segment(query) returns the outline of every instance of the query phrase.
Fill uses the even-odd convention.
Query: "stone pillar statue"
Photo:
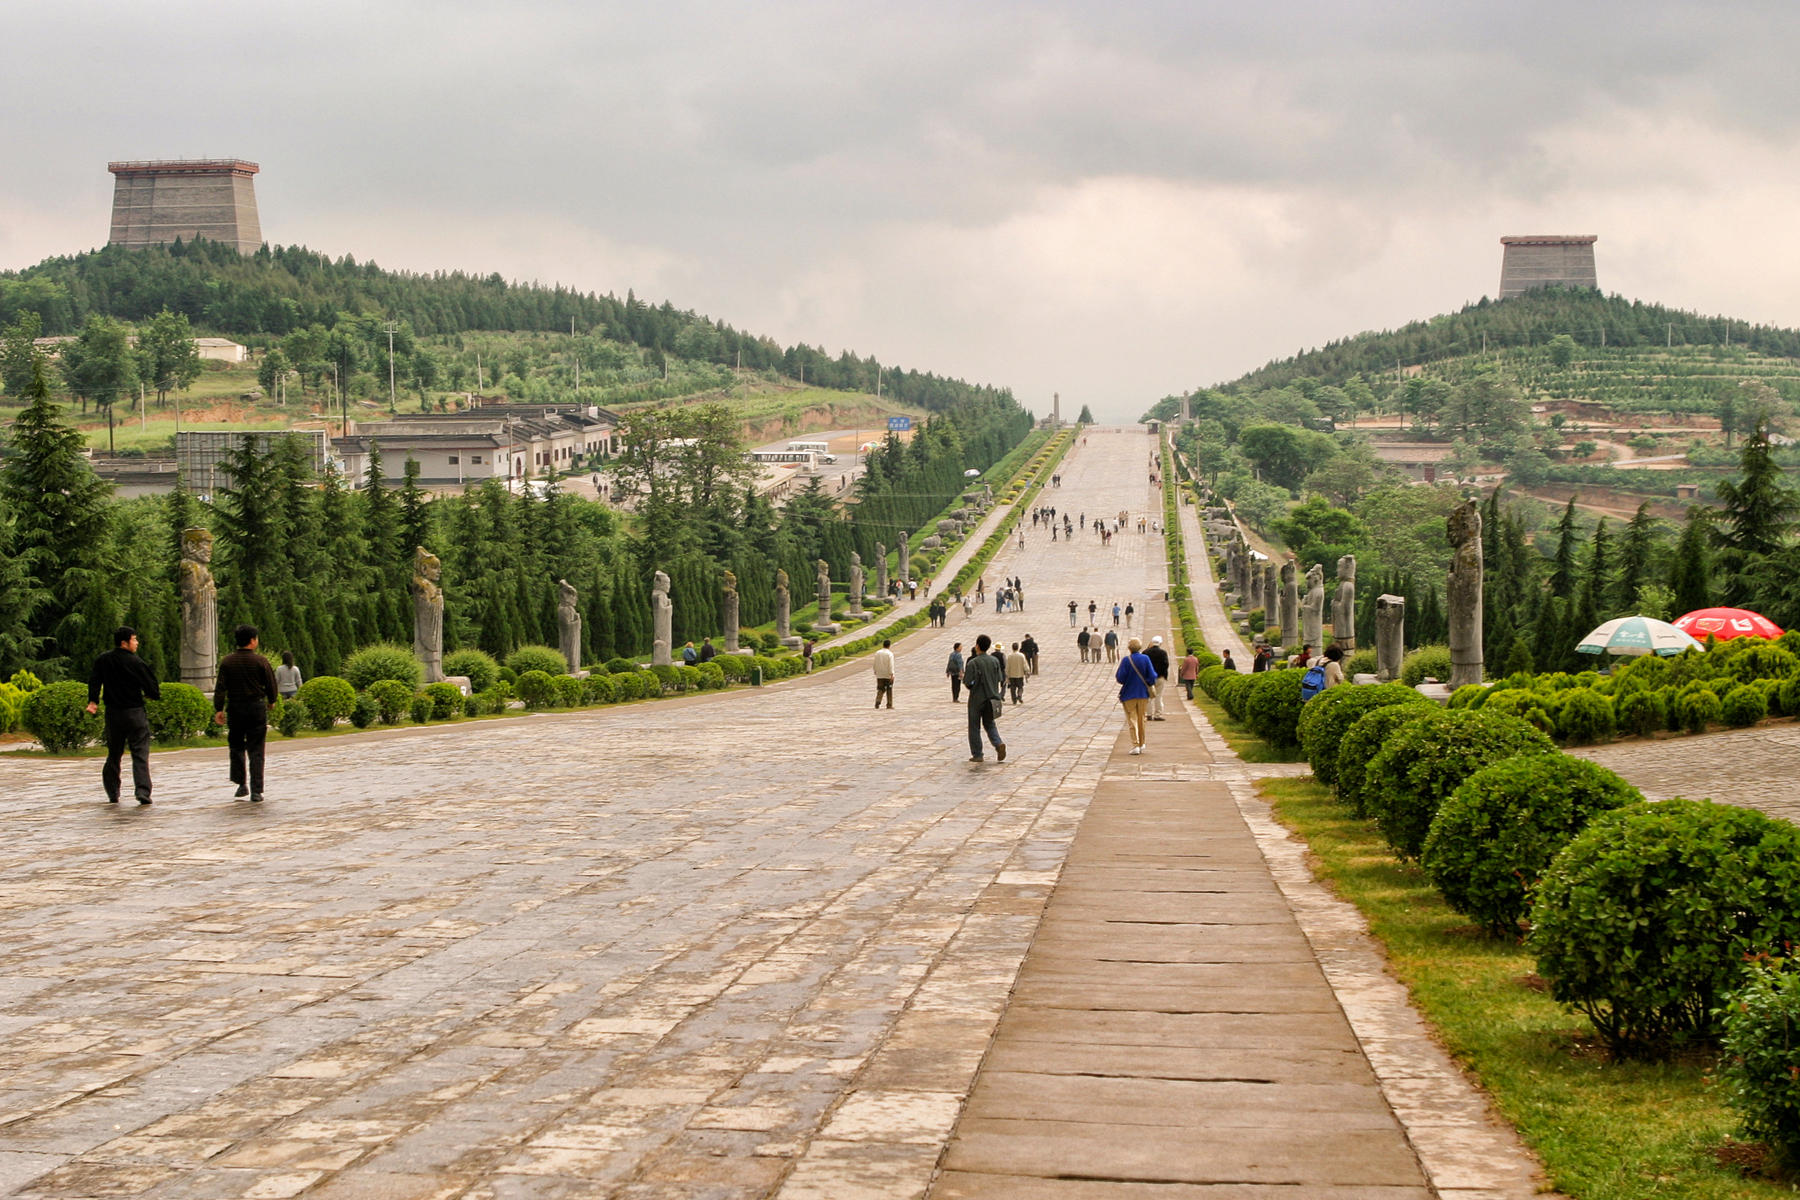
[[[1251,557],[1246,569],[1247,581],[1247,592],[1242,605],[1247,611],[1264,607],[1263,584],[1263,573],[1257,562]]]
[[[1325,600],[1325,589],[1322,565],[1315,563],[1306,573],[1307,588],[1302,606],[1301,625],[1301,641],[1313,648],[1314,654],[1323,650],[1323,620]]]
[[[723,644],[725,654],[736,654],[739,650],[740,618],[736,574],[726,569],[723,573],[723,584],[722,605],[724,624]]]
[[[1296,561],[1291,558],[1282,565],[1280,575],[1282,585],[1281,628],[1285,645],[1297,650],[1300,640],[1300,603],[1299,574]]]
[[[1449,639],[1452,668],[1448,685],[1452,691],[1464,685],[1482,683],[1484,675],[1483,642],[1483,575],[1482,524],[1478,502],[1470,499],[1452,511],[1447,521],[1448,538],[1452,549],[1452,559],[1446,583],[1449,621]]]
[[[179,654],[180,681],[199,688],[210,696],[216,683],[218,645],[216,587],[210,568],[213,540],[211,533],[204,528],[194,527],[182,531],[178,577],[182,626]]]
[[[776,634],[782,644],[788,646],[798,645],[801,641],[791,633],[791,592],[789,576],[784,569],[778,569],[776,573],[775,595],[776,617]]]
[[[864,583],[864,569],[859,553],[853,551],[851,557],[848,598],[850,616],[860,619],[867,616],[863,605]]]
[[[1265,630],[1273,629],[1279,632],[1280,624],[1280,611],[1278,584],[1278,567],[1271,561],[1262,564],[1261,569],[1263,577],[1263,595],[1265,618]]]
[[[908,534],[902,530],[899,535],[896,571],[898,578],[903,581],[911,578],[910,552]]]
[[[888,598],[888,582],[887,549],[884,543],[877,543],[876,549],[877,557],[876,580],[876,594],[883,602]]]
[[[817,605],[818,611],[814,621],[815,633],[836,633],[838,629],[832,619],[831,605],[832,599],[829,562],[822,558],[816,561]]]
[[[659,570],[654,573],[651,600],[653,628],[652,665],[672,665],[672,602],[669,594],[670,580],[666,573]]]
[[[442,667],[443,649],[443,594],[441,586],[441,564],[439,558],[423,547],[417,547],[411,588],[414,604],[414,655],[424,666],[423,680],[427,685],[445,680]]]
[[[1347,654],[1356,648],[1356,560],[1354,555],[1344,555],[1338,561],[1336,572],[1337,587],[1334,605],[1334,641]]]
[[[581,637],[582,619],[577,606],[578,590],[565,579],[558,581],[559,601],[557,610],[560,648],[571,672],[579,671],[581,664]]]
[[[1406,601],[1402,596],[1385,594],[1378,597],[1376,603],[1376,629],[1377,675],[1380,682],[1392,682],[1399,678],[1404,652],[1404,633]]]

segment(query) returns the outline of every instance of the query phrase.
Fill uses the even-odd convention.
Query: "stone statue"
[[[896,563],[896,572],[900,580],[905,580],[911,578],[910,552],[908,535],[903,531],[899,535],[898,551]]]
[[[852,551],[851,558],[849,589],[850,607],[855,610],[861,610],[864,591],[864,568],[859,553]]]
[[[877,559],[876,576],[876,595],[885,602],[888,594],[888,580],[887,549],[884,543],[877,543],[876,548]]]
[[[776,635],[783,644],[797,644],[798,640],[791,632],[791,593],[789,577],[785,570],[777,568],[775,590],[776,620]]]
[[[821,622],[829,622],[831,618],[831,600],[830,569],[828,561],[822,558],[816,561],[816,578],[818,617]]]
[[[1334,605],[1334,641],[1347,654],[1356,648],[1356,559],[1354,555],[1344,555],[1338,561],[1336,571],[1337,587]]]
[[[1243,605],[1248,611],[1264,607],[1262,570],[1255,560],[1251,559],[1246,570],[1247,580],[1247,592]]]
[[[1278,567],[1271,561],[1262,564],[1261,569],[1263,576],[1263,594],[1265,618],[1265,629],[1274,629],[1278,634],[1280,626],[1278,579]]]
[[[1302,606],[1301,623],[1301,640],[1303,644],[1310,645],[1315,653],[1323,650],[1323,620],[1325,601],[1325,589],[1322,565],[1315,563],[1306,573],[1307,588]]]
[[[216,682],[218,645],[216,587],[210,568],[213,544],[212,534],[204,528],[194,527],[183,530],[178,573],[182,629],[179,651],[180,680],[211,694]]]
[[[1484,674],[1483,643],[1483,573],[1482,524],[1478,502],[1469,499],[1453,510],[1447,521],[1448,539],[1452,548],[1452,559],[1446,583],[1449,623],[1449,640],[1452,668],[1448,685],[1452,691],[1464,685],[1482,683]]]
[[[424,683],[429,684],[443,681],[445,677],[442,667],[443,649],[443,594],[441,586],[441,564],[439,558],[423,547],[417,547],[411,588],[414,604],[414,655],[424,666]]]
[[[1300,605],[1299,574],[1296,561],[1291,558],[1281,566],[1280,575],[1282,587],[1281,618],[1280,625],[1285,645],[1297,650],[1300,639]]]
[[[728,654],[736,654],[739,650],[740,618],[736,574],[729,570],[724,570],[723,575],[722,610],[724,622],[723,651]]]
[[[1380,682],[1392,682],[1399,678],[1404,653],[1405,597],[1385,594],[1378,597],[1376,603],[1376,629],[1377,675]]]
[[[653,630],[652,665],[672,665],[672,602],[669,594],[670,580],[666,573],[660,570],[654,573],[651,598]]]
[[[571,672],[579,670],[581,662],[581,637],[582,619],[577,606],[579,592],[564,578],[558,581],[559,595],[558,614],[559,646]]]

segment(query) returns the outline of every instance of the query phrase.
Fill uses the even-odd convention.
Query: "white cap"
[[[1152,644],[1159,645],[1162,643],[1163,639],[1160,635],[1152,637]]]

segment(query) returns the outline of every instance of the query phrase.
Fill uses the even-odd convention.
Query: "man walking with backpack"
[[[1301,681],[1301,699],[1303,703],[1328,688],[1344,681],[1344,677],[1341,665],[1342,651],[1340,647],[1332,645],[1306,669]]]

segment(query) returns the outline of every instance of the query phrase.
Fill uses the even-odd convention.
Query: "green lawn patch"
[[[1362,911],[1387,951],[1392,970],[1411,990],[1414,1002],[1544,1162],[1554,1186],[1576,1200],[1726,1200],[1793,1196],[1796,1188],[1742,1175],[1717,1160],[1737,1126],[1705,1055],[1669,1063],[1612,1062],[1599,1047],[1586,1020],[1565,1010],[1539,989],[1533,961],[1516,943],[1484,936],[1445,904],[1418,866],[1394,860],[1372,822],[1354,818],[1318,783],[1308,778],[1260,782],[1279,819],[1309,844],[1316,873]],[[1229,720],[1208,710],[1216,725]]]

